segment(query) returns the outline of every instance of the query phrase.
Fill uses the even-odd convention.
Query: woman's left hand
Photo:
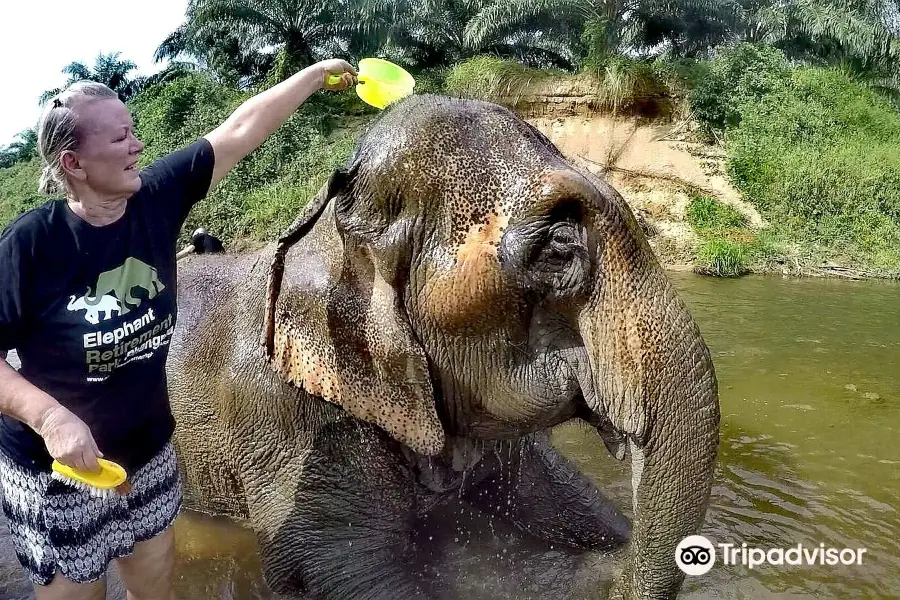
[[[330,59],[319,62],[316,66],[318,66],[322,74],[322,88],[333,91],[340,91],[357,84],[358,74],[354,67],[347,62],[341,59]],[[333,75],[340,75],[341,79],[338,83],[330,84],[327,80]]]

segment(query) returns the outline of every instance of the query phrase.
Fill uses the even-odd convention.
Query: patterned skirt
[[[32,582],[39,585],[48,585],[57,572],[76,583],[87,583],[98,580],[104,575],[111,560],[132,554],[135,543],[149,539],[161,533],[173,523],[182,506],[182,491],[174,449],[171,442],[144,466],[128,477],[132,490],[126,495],[115,494],[110,497],[98,497],[54,479],[46,472],[39,473],[24,469],[0,452],[0,489],[3,499],[2,504],[18,559],[28,572]]]

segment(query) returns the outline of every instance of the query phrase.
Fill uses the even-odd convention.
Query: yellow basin
[[[415,85],[415,80],[409,73],[402,68],[386,60],[374,58],[361,59],[358,68],[358,83],[356,87],[357,95],[365,102],[380,109],[384,109],[392,103],[411,94]],[[340,75],[331,75],[328,80],[331,85],[340,81]]]

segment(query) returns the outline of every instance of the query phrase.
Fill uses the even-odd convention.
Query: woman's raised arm
[[[333,59],[314,64],[269,89],[254,96],[239,106],[225,122],[205,136],[212,146],[215,156],[215,162],[210,189],[217,183],[243,158],[258,147],[273,133],[314,93],[322,88],[338,91],[355,84],[356,71],[348,62],[338,59]],[[332,75],[341,75],[341,81],[336,84],[327,84],[327,78]]]

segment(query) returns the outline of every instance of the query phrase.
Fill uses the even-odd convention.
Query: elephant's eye
[[[498,258],[505,272],[514,280],[521,283],[526,289],[557,298],[568,297],[584,291],[591,273],[591,262],[588,250],[588,230],[572,213],[561,215],[557,213],[509,229],[505,232],[498,251]]]
[[[572,254],[573,248],[579,242],[578,233],[573,223],[564,222],[555,224],[549,229],[549,243],[544,250],[556,255],[568,256]]]
[[[560,225],[553,228],[551,232],[551,240],[556,244],[564,245],[573,243],[576,240],[574,227],[567,224],[565,225]]]

